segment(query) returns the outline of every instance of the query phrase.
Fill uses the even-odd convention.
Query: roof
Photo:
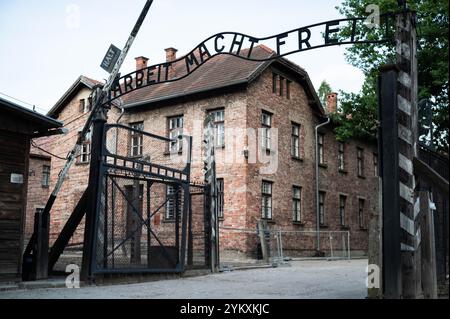
[[[47,131],[51,129],[54,129],[62,127],[63,123],[47,116],[38,113],[21,106],[13,102],[0,97],[0,110],[3,114],[3,112],[11,118],[18,119],[26,123],[29,128],[30,129],[37,133],[42,133]],[[7,116],[4,117],[7,118]]]
[[[122,96],[121,98],[125,109],[127,109],[186,96],[249,83],[256,79],[259,75],[271,65],[276,64],[286,67],[296,74],[300,83],[305,87],[310,103],[314,105],[320,114],[324,114],[323,108],[306,71],[299,66],[284,58],[277,59],[266,61],[250,61],[228,54],[223,54],[214,56],[199,67],[193,73],[186,77],[177,81],[153,85],[136,90]],[[259,45],[253,49],[252,56],[256,59],[266,59],[275,55],[275,52],[263,45]],[[185,66],[181,63],[174,63],[174,77],[185,74]],[[243,56],[247,50],[240,51]]]
[[[174,101],[178,98],[192,97],[199,94],[215,92],[219,90],[240,88],[244,87],[256,79],[265,70],[272,65],[287,69],[300,84],[304,87],[309,103],[320,116],[325,116],[324,109],[307,73],[303,68],[284,58],[273,59],[264,61],[251,61],[228,54],[215,55],[200,66],[188,76],[176,81],[163,83],[144,87],[121,96],[119,101],[112,104],[122,104],[124,109],[130,110],[139,107],[145,107],[162,102]],[[103,85],[103,83],[81,75],[72,85],[49,112],[48,116],[56,117],[61,110],[79,90],[82,86],[92,89],[98,85]],[[252,57],[256,59],[267,59],[275,55],[274,51],[262,44],[253,49]],[[174,77],[185,74],[186,69],[184,63],[174,63],[173,67]],[[244,56],[247,49],[243,49],[240,54]]]
[[[66,102],[70,100],[73,96],[73,95],[77,93],[80,87],[84,86],[91,89],[98,85],[103,85],[103,83],[85,76],[81,75],[71,86],[49,111],[47,115],[52,117],[56,117],[60,110],[65,106]]]

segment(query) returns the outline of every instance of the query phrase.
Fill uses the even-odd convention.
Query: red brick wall
[[[31,155],[29,162],[29,168],[27,204],[25,223],[25,231],[24,242],[27,243],[33,232],[34,226],[34,214],[37,208],[44,208],[46,204],[48,197],[50,193],[49,187],[42,186],[42,178],[43,166],[46,165],[50,166],[51,162],[49,158],[39,157]],[[31,150],[34,151],[35,150],[31,145]]]
[[[224,178],[224,220],[219,223],[224,227],[255,229],[257,220],[261,219],[261,180],[273,181],[273,217],[269,224],[272,229],[308,231],[316,228],[315,191],[315,153],[314,128],[321,121],[313,112],[303,87],[292,79],[290,99],[272,93],[272,71],[268,69],[244,91],[180,103],[176,105],[125,113],[120,122],[126,124],[143,121],[145,131],[167,136],[168,117],[184,114],[184,133],[193,136],[193,146],[192,181],[203,181],[202,143],[203,139],[203,121],[207,110],[224,107],[225,111],[225,149],[216,148],[217,178]],[[347,216],[352,249],[367,251],[367,232],[359,227],[357,216],[357,196],[366,197],[366,210],[370,208],[370,191],[373,180],[372,154],[375,150],[371,144],[363,141],[351,141],[347,144],[346,153],[347,174],[339,173],[337,167],[337,141],[328,127],[325,137],[325,155],[327,168],[321,168],[320,189],[326,191],[326,230],[341,230],[339,223],[339,192],[347,194]],[[55,239],[86,187],[88,176],[88,164],[72,166],[53,208],[51,220],[51,239]],[[261,170],[265,165],[250,161],[262,144],[258,138],[256,149],[252,147],[251,139],[241,134],[248,128],[256,131],[261,125],[261,110],[273,113],[272,127],[278,129],[279,146],[275,153],[277,169],[269,174],[261,174]],[[64,158],[75,143],[78,131],[84,124],[88,114],[80,114],[78,107],[79,99],[87,97],[90,90],[84,89],[77,94],[58,116],[58,120],[63,121],[70,134],[63,136],[54,136],[45,141],[41,146]],[[222,233],[220,247],[255,251],[255,235],[234,235]],[[183,168],[183,164],[173,164],[164,152],[164,144],[144,141],[144,156],[150,154],[154,162]],[[302,224],[292,222],[292,185],[302,187]],[[291,157],[291,121],[301,124],[300,161]],[[364,148],[366,175],[364,179],[356,177],[356,145]],[[51,190],[65,161],[52,158]],[[159,232],[170,231],[171,224],[163,222],[164,207],[156,219],[160,221],[159,225],[153,225]],[[128,136],[119,136],[119,152],[127,154]],[[303,249],[315,250],[314,239],[307,237]],[[125,205],[118,202],[116,215],[124,219]],[[109,114],[108,122],[115,122],[119,113],[114,107]],[[201,200],[193,207],[195,215],[202,216]],[[83,233],[82,224],[72,242],[81,242]],[[42,194],[29,201],[30,208],[48,194]],[[241,131],[237,137],[227,134],[231,127]],[[166,190],[154,190],[164,199]],[[245,159],[243,151],[248,147],[249,159]],[[155,208],[162,202],[154,201],[151,208]],[[293,245],[299,239],[292,238]],[[230,160],[230,154],[234,154],[234,159]],[[197,230],[204,225],[196,225]]]
[[[296,82],[291,82],[290,99],[272,93],[272,70],[266,70],[258,81],[254,82],[249,89],[247,111],[247,126],[255,128],[261,127],[261,114],[262,110],[272,113],[272,127],[278,129],[278,154],[274,154],[278,162],[276,173],[260,175],[260,170],[264,164],[249,164],[247,182],[247,224],[248,228],[254,228],[257,220],[261,217],[261,184],[263,179],[273,182],[273,218],[269,222],[269,228],[278,229],[304,231],[314,231],[316,227],[315,160],[315,127],[320,121],[312,112],[303,88]],[[358,219],[358,196],[365,199],[365,206],[366,226],[371,205],[370,200],[371,196],[370,192],[376,182],[374,178],[373,157],[376,147],[372,143],[361,141],[349,141],[346,145],[346,166],[348,174],[338,173],[338,143],[331,129],[327,127],[325,137],[325,158],[328,168],[320,168],[320,190],[326,191],[326,227],[320,228],[324,231],[336,231],[347,230],[351,232],[351,249],[363,252],[367,251],[368,236],[366,229],[360,229]],[[292,189],[293,185],[302,187],[302,224],[294,223],[292,217]],[[293,159],[291,155],[291,122],[295,122],[301,125],[300,140],[300,150],[301,160]],[[357,178],[356,173],[356,146],[364,148],[365,166],[365,178]],[[339,222],[339,193],[347,194],[346,215],[348,228],[342,229]],[[301,238],[309,238],[309,247],[314,251],[315,237],[305,235]],[[322,248],[327,249],[325,242]],[[258,147],[262,146],[259,141]]]

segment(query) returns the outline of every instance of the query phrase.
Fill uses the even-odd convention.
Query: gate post
[[[381,73],[378,79],[378,89],[379,117],[381,125],[379,132],[379,141],[380,175],[382,179],[382,269],[383,281],[382,285],[384,298],[397,299],[401,297],[401,288],[400,231],[399,200],[398,163],[399,158],[398,151],[397,104],[397,69],[395,65],[386,65],[380,71]]]
[[[33,246],[34,256],[32,264],[31,279],[33,280],[48,279],[48,259],[49,237],[50,215],[43,212],[45,211],[39,211],[35,213],[34,226],[34,234],[36,234],[36,240]]]
[[[421,296],[420,248],[420,226],[417,219],[419,211],[418,199],[414,192],[417,183],[413,169],[413,159],[418,156],[417,150],[418,140],[417,79],[417,60],[415,20],[415,13],[405,9],[403,13],[396,15],[396,59],[399,70],[397,80],[397,97],[398,145],[399,164],[398,168],[399,180],[399,212],[401,232],[402,294],[402,298],[417,298]]]
[[[83,249],[82,266],[80,274],[80,279],[83,281],[90,281],[93,279],[92,274],[95,262],[95,256],[99,210],[101,202],[102,186],[103,184],[101,171],[103,150],[105,143],[106,109],[102,107],[94,114],[93,125],[89,179],[88,187],[89,191],[87,201],[84,236]]]
[[[217,210],[216,199],[217,201],[216,176],[216,171],[214,147],[215,147],[214,136],[214,126],[212,121],[212,117],[209,113],[205,118],[204,125],[204,145],[205,143],[204,152],[205,176],[206,185],[205,186],[205,208],[208,219],[210,222],[209,232],[210,236],[210,263],[212,272],[217,272],[220,263],[219,254],[219,232]]]
[[[384,66],[379,77],[379,116],[381,123],[381,128],[379,138],[379,152],[382,160],[380,170],[382,178],[383,236],[383,286],[385,298],[418,298],[421,294],[420,247],[420,226],[417,220],[419,209],[419,202],[414,193],[417,184],[413,169],[413,161],[417,154],[418,134],[417,125],[417,68],[416,45],[415,14],[407,9],[396,16],[396,65]]]

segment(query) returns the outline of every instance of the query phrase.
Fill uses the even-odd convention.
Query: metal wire
[[[66,160],[67,158],[67,157],[65,158],[61,157],[50,152],[36,145],[37,144],[33,141],[31,141],[31,145],[36,148],[54,157],[62,160]]]

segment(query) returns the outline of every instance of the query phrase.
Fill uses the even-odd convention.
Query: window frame
[[[80,151],[78,155],[77,164],[86,164],[90,163],[91,153],[91,140],[93,127],[91,125],[91,127],[86,134],[86,136],[82,144],[81,145]],[[80,136],[82,131],[78,131],[78,136]]]
[[[86,141],[82,143],[80,151],[79,163],[82,164],[86,164],[90,162],[90,158],[91,146],[90,142],[86,142]]]
[[[338,168],[340,172],[345,172],[346,167],[345,162],[345,143],[343,142],[338,142]]]
[[[302,187],[294,185],[292,188],[292,206],[293,222],[301,223],[302,221]],[[298,198],[296,195],[296,191],[298,191]]]
[[[379,158],[377,153],[373,153],[373,161],[374,173],[374,177],[379,177]]]
[[[279,76],[277,73],[273,72],[272,73],[272,92],[273,94],[277,94],[278,90],[276,89],[278,88],[277,84]]]
[[[326,212],[325,207],[326,196],[326,192],[322,191],[319,191],[318,205],[319,207],[319,224],[320,226],[324,226],[326,225],[325,220],[326,215],[325,217]]]
[[[213,116],[214,134],[214,139],[215,147],[222,148],[226,147],[225,146],[225,108],[220,108],[216,109],[210,110],[207,112]],[[220,112],[222,113],[221,119],[217,120],[216,115],[216,114]],[[220,144],[218,143],[219,139],[219,134],[221,137],[221,142]],[[219,127],[223,127],[222,128],[221,132],[219,132]]]
[[[340,226],[344,226],[343,227],[347,226],[345,221],[346,219],[346,210],[347,196],[342,194],[340,194],[339,197],[339,216]]]
[[[184,116],[182,113],[181,115],[171,116],[167,118],[168,138],[172,140],[176,138],[176,141],[172,141],[168,142],[168,152],[171,154],[182,153],[183,147],[183,139],[177,138],[181,135],[183,135],[184,125]],[[176,133],[176,134],[175,138],[172,137],[172,133]],[[176,122],[176,127],[172,127],[174,122],[175,124]],[[179,126],[180,124],[181,122],[181,126]]]
[[[325,165],[325,151],[324,147],[325,135],[324,133],[318,133],[317,142],[318,157],[318,161],[319,165]]]
[[[272,144],[271,137],[272,139],[271,131],[273,119],[273,114],[267,111],[263,110],[262,110],[261,114],[261,118],[262,136],[261,147],[266,150],[270,150],[272,145]],[[267,124],[264,120],[264,116],[269,119],[269,123]]]
[[[50,165],[43,165],[42,170],[42,175],[41,186],[44,187],[49,187],[50,183],[51,167]]]
[[[360,177],[364,177],[364,149],[360,147],[357,147],[357,176]]]
[[[365,229],[365,221],[364,217],[365,205],[365,199],[359,197],[358,200],[358,221],[360,229]],[[362,206],[361,208],[361,204],[362,202]]]
[[[287,79],[286,80],[286,97],[287,99],[291,99],[291,85],[292,81]]]
[[[134,131],[130,131],[129,155],[134,158],[141,157],[143,154],[143,135],[142,133],[138,133]],[[132,129],[137,130],[143,131],[144,129],[144,124],[143,120],[138,122],[134,122],[129,124],[129,125]],[[135,146],[135,138],[137,138],[138,143]],[[138,151],[136,154],[134,151],[136,148]]]
[[[301,124],[295,122],[291,122],[291,155],[292,157],[297,159],[301,158],[300,145],[300,140]],[[295,133],[295,128],[297,131],[296,135]],[[297,150],[297,155],[295,151],[295,150]]]
[[[272,220],[273,214],[273,182],[265,180],[263,180],[261,184],[261,213],[262,219],[268,220]],[[270,186],[270,192],[265,192],[264,184]],[[266,203],[265,199],[267,199],[267,203],[269,203],[269,205],[264,204]]]
[[[284,87],[285,77],[280,75],[279,76],[279,90],[278,95],[281,97],[285,96],[284,95]]]
[[[86,103],[86,99],[84,98],[80,99],[79,100],[79,113],[85,114],[83,113],[85,113]]]

